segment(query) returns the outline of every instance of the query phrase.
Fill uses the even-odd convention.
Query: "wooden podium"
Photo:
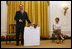
[[[31,27],[25,27],[24,32],[24,46],[39,46],[40,44],[40,27],[35,27],[37,28]]]

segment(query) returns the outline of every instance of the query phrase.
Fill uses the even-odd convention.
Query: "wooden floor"
[[[6,46],[5,41],[1,41],[1,48],[71,48],[71,40],[65,40],[64,43],[59,42],[61,43],[59,44],[57,44],[56,41],[52,42],[52,40],[41,40],[40,42],[40,46],[22,46],[21,44],[18,46],[16,46],[16,42],[14,41],[11,42],[11,44],[7,44]]]

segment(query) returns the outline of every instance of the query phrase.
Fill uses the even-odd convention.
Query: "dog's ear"
[[[37,26],[37,24],[33,24],[34,26],[35,29]]]

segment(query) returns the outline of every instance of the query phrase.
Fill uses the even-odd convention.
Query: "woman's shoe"
[[[56,43],[59,44],[59,42]]]
[[[64,39],[62,39],[62,44],[64,41]]]
[[[59,44],[59,40],[57,40],[57,44]]]

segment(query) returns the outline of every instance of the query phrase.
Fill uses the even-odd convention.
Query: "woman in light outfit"
[[[55,22],[57,22],[53,24],[53,32],[52,36],[55,37],[56,34],[57,38],[57,42],[59,45],[59,36],[62,40],[63,43],[64,39],[61,33],[61,26],[59,22],[59,18],[55,18]]]

